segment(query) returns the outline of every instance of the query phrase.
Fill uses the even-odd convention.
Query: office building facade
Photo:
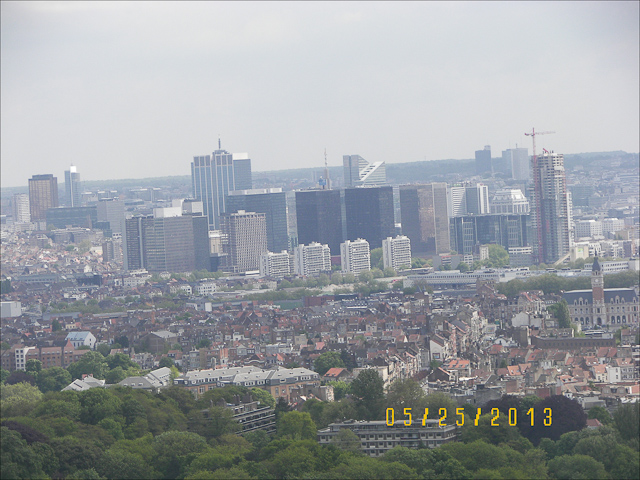
[[[502,153],[503,162],[507,165],[511,166],[512,179],[516,180],[527,181],[530,179],[530,162],[527,148],[515,148],[504,150]]]
[[[77,166],[71,165],[69,170],[65,171],[65,205],[68,207],[77,207],[81,206],[81,198],[82,190],[80,178],[80,174],[77,170]]]
[[[13,223],[29,223],[31,220],[29,198],[28,194],[14,194],[12,198],[12,207]]]
[[[475,214],[477,215],[490,213],[488,186],[481,184],[472,185],[468,184],[462,185],[454,185],[447,188],[447,205],[449,217],[453,217],[470,214]]]
[[[208,227],[207,219],[202,216],[162,215],[155,211],[155,216],[135,216],[125,221],[124,247],[125,251],[125,270],[132,270],[145,269],[152,273],[169,272],[190,272],[194,270],[210,270]]]
[[[57,178],[50,174],[44,175],[35,175],[28,181],[29,185],[29,200],[31,221],[42,221],[46,220],[46,211],[51,208],[59,207]]]
[[[203,203],[203,214],[208,218],[209,229],[220,229],[220,217],[226,210],[226,199],[230,191],[239,190],[248,190],[252,189],[251,168],[251,161],[246,153],[231,153],[220,149],[215,151],[211,155],[195,156],[191,165],[192,185],[194,198]]]
[[[493,171],[491,153],[491,149],[490,145],[486,145],[483,150],[475,151],[475,163],[476,175],[491,175]]]
[[[402,233],[410,239],[413,255],[424,254],[438,254],[450,252],[449,229],[449,219],[447,203],[447,184],[443,182],[435,182],[430,184],[410,185],[400,185],[400,200]]]
[[[403,236],[389,237],[382,241],[383,259],[383,264],[384,268],[392,268],[397,271],[402,269],[411,268],[411,247],[410,240],[407,236],[401,235]]]
[[[52,225],[58,228],[75,227],[90,228],[94,228],[97,221],[97,206],[90,206],[88,207],[61,207],[48,209],[46,212],[46,219],[47,225]]]
[[[344,196],[346,227],[346,240],[353,240],[360,238],[367,240],[371,248],[381,248],[382,240],[395,234],[393,194],[392,186],[372,187],[348,188],[344,190]]]
[[[349,273],[358,274],[371,269],[370,262],[370,244],[365,240],[360,238],[353,241],[347,240],[341,244],[341,264],[343,273]]]
[[[534,244],[534,252],[540,263],[553,264],[570,251],[570,209],[563,158],[562,154],[546,152],[537,156],[534,162],[532,172],[534,187],[534,192],[532,205],[534,228],[536,232],[536,240]]]
[[[264,213],[266,217],[267,239],[267,244],[269,252],[280,252],[288,249],[289,244],[288,239],[287,214],[286,196],[281,188],[270,188],[268,189],[262,189],[242,190],[232,191],[226,199],[226,213],[235,213],[241,210],[260,213]]]
[[[118,199],[104,199],[97,202],[97,218],[98,222],[109,222],[109,228],[112,233],[117,233],[122,234],[124,230],[125,214],[124,202]]]
[[[497,191],[494,195],[491,201],[491,214],[530,214],[530,206],[529,202],[520,189],[505,188]]]
[[[369,163],[359,155],[343,155],[343,165],[344,187],[353,187],[367,185],[383,185],[387,183],[386,172],[386,166],[385,162],[377,162]]]
[[[475,245],[498,244],[507,249],[513,247],[528,247],[529,243],[530,216],[506,214],[498,215],[490,214],[488,215],[467,215],[450,219],[451,241],[451,249],[463,255],[473,254]]]
[[[259,270],[260,256],[268,252],[267,243],[266,215],[264,213],[248,212],[241,210],[235,213],[225,213],[220,218],[222,239],[226,262],[225,267],[235,273],[241,273]]]
[[[291,257],[288,252],[285,250],[279,253],[268,252],[260,256],[260,261],[259,268],[261,277],[270,277],[278,279],[281,279],[291,274]]]
[[[295,192],[297,235],[299,244],[319,243],[328,245],[333,255],[339,255],[340,245],[343,239],[342,226],[341,199],[339,190],[306,190]]]
[[[297,275],[310,276],[314,276],[324,272],[330,273],[331,269],[331,253],[329,245],[313,242],[308,245],[300,244],[294,248],[294,273]]]

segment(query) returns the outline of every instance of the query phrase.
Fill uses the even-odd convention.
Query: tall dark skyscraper
[[[533,223],[537,236],[534,246],[534,252],[540,263],[552,264],[570,251],[570,237],[569,200],[567,194],[565,171],[562,154],[550,153],[545,153],[541,155],[537,155],[533,163],[532,175],[534,183],[534,193],[531,208],[533,215]]]
[[[435,254],[446,253],[450,252],[449,222],[447,206],[447,184],[443,182],[435,182],[430,184],[412,185],[400,185],[400,200],[402,233],[410,238],[412,254]]]
[[[186,272],[196,270],[210,270],[210,261],[207,218],[200,216],[185,215],[164,217],[140,216],[127,219],[125,223],[125,270],[145,269],[151,272]]]
[[[225,202],[229,192],[236,190],[247,190],[252,188],[251,161],[246,153],[236,153],[232,154],[224,150],[215,150],[212,155],[195,156],[191,166],[193,194],[196,199],[202,201],[204,214],[208,219],[209,229],[220,229],[219,217],[226,211]]]
[[[508,214],[488,214],[484,215],[468,215],[450,218],[451,248],[463,255],[472,254],[475,246],[495,243],[501,245],[506,249],[517,247],[524,247],[529,246],[528,232],[530,219],[530,215]]]
[[[379,187],[348,188],[344,190],[346,222],[346,239],[353,241],[359,238],[367,240],[371,249],[382,248],[382,240],[395,234],[393,195],[393,190],[391,186]]]
[[[33,175],[29,182],[29,196],[31,220],[33,222],[46,220],[46,211],[51,208],[59,207],[57,178],[50,174],[45,175]]]
[[[343,240],[342,231],[342,222],[340,190],[307,190],[295,192],[296,206],[296,216],[298,231],[298,243],[308,245],[314,242],[329,245],[332,255],[340,255],[340,244]]]
[[[488,145],[486,145],[483,150],[475,151],[475,161],[476,175],[482,175],[486,173],[491,174],[493,170],[492,168],[491,151],[491,147]]]
[[[268,250],[277,253],[288,249],[287,213],[286,204],[286,197],[281,188],[274,188],[270,189],[238,190],[230,193],[226,200],[226,213],[235,213],[241,210],[249,212],[264,213],[266,217],[267,240]]]
[[[82,191],[80,179],[80,174],[77,170],[77,166],[71,165],[69,170],[65,171],[65,201],[67,207],[81,207],[81,197]]]

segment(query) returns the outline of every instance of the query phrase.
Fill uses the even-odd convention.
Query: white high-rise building
[[[473,214],[477,215],[490,213],[488,191],[488,186],[481,184],[472,185],[467,184],[463,185],[455,185],[447,188],[447,201],[449,217],[455,217],[469,214]]]
[[[380,162],[368,163],[365,159],[358,155],[343,155],[344,187],[351,187],[365,185],[383,185],[387,183],[386,172],[386,166],[385,162]]]
[[[411,268],[411,252],[410,239],[405,236],[398,236],[394,238],[390,237],[382,240],[383,258],[384,269],[390,267],[397,271],[403,268]]]
[[[269,276],[274,278],[281,279],[290,274],[290,255],[285,249],[280,253],[268,252],[260,256],[260,263],[259,268],[261,277]]]
[[[260,256],[268,251],[267,242],[266,217],[264,213],[248,212],[240,209],[237,213],[223,214],[220,218],[223,246],[223,252],[227,254],[226,259],[227,267],[238,273],[254,270],[259,270]]]
[[[527,148],[516,148],[514,149],[509,149],[502,152],[503,159],[511,168],[512,178],[516,180],[524,180],[526,181],[530,179],[530,170],[528,150]]]
[[[497,191],[491,201],[491,214],[520,214],[522,215],[530,213],[530,206],[529,202],[520,189],[505,188]]]
[[[29,195],[25,194],[13,194],[13,223],[28,223],[31,221],[29,199]]]
[[[370,264],[370,250],[369,243],[363,239],[358,239],[354,241],[346,241],[340,245],[342,270],[345,273],[351,273],[358,274],[364,271],[368,271],[371,269]]]
[[[294,248],[294,273],[298,275],[310,276],[317,275],[322,272],[331,270],[331,255],[329,245],[314,242],[308,245],[301,244]]]

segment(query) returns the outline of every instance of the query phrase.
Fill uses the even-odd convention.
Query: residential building
[[[298,275],[311,276],[318,275],[319,273],[331,271],[331,252],[329,246],[325,244],[324,245],[313,241],[310,245],[300,244],[294,248],[294,273]]]
[[[614,238],[617,233],[625,229],[625,224],[623,219],[613,218],[604,218],[602,221],[602,233],[605,237],[610,238]],[[630,255],[625,255],[626,256],[632,256]]]
[[[594,219],[589,219],[587,220],[579,220],[575,222],[575,235],[576,239],[581,238],[590,238],[603,235],[603,226],[602,222]]]
[[[230,192],[228,197],[226,198],[225,213],[235,213],[241,210],[249,212],[264,213],[266,218],[267,240],[267,247],[270,252],[280,252],[288,248],[287,214],[286,207],[286,198],[284,193],[281,188],[269,188],[267,189],[239,190]]]
[[[411,248],[410,239],[406,236],[396,236],[395,238],[389,237],[382,241],[383,257],[383,262],[384,268],[390,267],[397,271],[403,269],[411,267]]]
[[[417,449],[422,445],[433,449],[445,443],[456,441],[456,426],[452,424],[440,426],[438,419],[428,419],[423,421],[421,414],[415,413],[412,420],[407,420],[403,412],[396,412],[390,413],[388,408],[387,412],[388,418],[382,421],[364,421],[348,420],[337,423],[331,423],[327,428],[318,430],[318,440],[320,444],[330,444],[336,441],[339,433],[342,429],[349,429],[360,438],[362,452],[373,457],[379,457],[395,447],[401,447]],[[390,420],[395,417],[402,420]]]
[[[225,213],[220,218],[220,222],[223,241],[223,250],[226,254],[226,267],[237,273],[259,270],[260,256],[268,251],[267,246],[267,236],[266,217],[265,213],[248,212],[240,210],[235,213]]]
[[[534,244],[534,252],[540,263],[552,264],[569,252],[570,246],[570,209],[567,191],[563,155],[545,151],[542,155],[534,157],[532,173],[534,185],[534,192],[532,205],[533,219],[533,225],[536,236]]]
[[[295,192],[297,231],[299,244],[319,243],[328,245],[333,255],[338,255],[340,251],[340,244],[343,240],[342,228],[341,196],[339,190],[306,190]]]
[[[266,276],[281,279],[291,274],[291,257],[287,251],[285,249],[280,253],[268,252],[260,256],[260,263],[259,267],[261,278]]]
[[[29,200],[31,221],[46,221],[46,211],[51,208],[59,207],[57,178],[50,174],[44,175],[33,175],[29,182]]]
[[[490,145],[486,145],[483,150],[475,151],[475,165],[476,175],[492,174],[493,172],[491,154],[491,149]]]
[[[247,153],[231,153],[221,149],[219,144],[219,149],[214,151],[211,155],[195,156],[191,166],[192,181],[194,198],[203,203],[203,213],[208,220],[209,230],[220,229],[220,217],[226,210],[226,199],[230,191],[241,190],[248,190],[252,189],[251,166],[251,161]]]
[[[90,332],[83,331],[81,332],[69,332],[65,339],[71,343],[76,350],[82,346],[87,346],[93,350],[95,346],[96,342],[96,337]]]
[[[530,206],[529,202],[520,189],[507,188],[496,191],[491,201],[491,214],[519,214],[521,215],[530,213]]]
[[[449,220],[447,204],[447,184],[443,182],[435,182],[430,184],[412,185],[400,185],[400,198],[402,233],[410,239],[413,255],[435,254],[446,253],[450,252],[449,225]]]
[[[382,240],[395,233],[393,198],[393,190],[391,186],[371,187],[349,188],[344,190],[345,217],[346,229],[346,239],[352,240],[358,238],[366,239],[372,248],[381,248]]]
[[[527,181],[530,179],[530,168],[528,150],[527,148],[516,148],[504,150],[502,153],[503,160],[506,164],[511,166],[512,179],[516,180]]]
[[[368,271],[371,269],[370,262],[370,249],[369,242],[359,237],[357,240],[352,241],[348,240],[341,244],[341,259],[342,271],[345,273],[349,273],[358,274],[364,271]]]
[[[80,179],[80,174],[77,170],[77,166],[71,165],[69,169],[65,171],[65,205],[68,207],[81,207],[81,199],[82,189]]]
[[[14,194],[12,198],[12,207],[13,223],[29,223],[31,220],[30,211],[29,196],[26,194]]]

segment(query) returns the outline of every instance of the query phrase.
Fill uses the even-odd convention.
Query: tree
[[[173,367],[175,363],[173,359],[169,357],[162,357],[160,361],[159,362],[159,366],[160,368],[165,367],[169,368]]]
[[[0,416],[4,418],[12,416],[20,416],[28,414],[44,396],[38,388],[28,383],[21,382],[16,384],[3,385],[0,391]]]
[[[52,391],[58,391],[67,386],[72,382],[71,374],[66,369],[59,367],[50,367],[40,371],[38,375],[36,384],[43,394]]]
[[[339,430],[341,431],[337,435],[333,437],[332,442],[340,449],[346,451],[355,452],[359,452],[361,447],[361,443],[360,439],[354,432],[347,428]]]
[[[367,420],[377,420],[383,418],[384,383],[376,369],[367,369],[360,371],[358,376],[354,379],[351,385],[352,394],[357,398],[356,404],[359,418],[363,418]]]
[[[0,384],[4,384],[4,383],[6,380],[11,374],[11,372],[7,370],[3,369],[0,369]]]
[[[53,332],[57,332],[62,330],[62,327],[60,323],[57,319],[54,319],[52,322],[52,330]]]
[[[105,377],[105,384],[116,384],[127,378],[127,374],[122,367],[118,366],[107,373]]]
[[[139,479],[153,478],[153,475],[149,475],[154,471],[152,467],[144,462],[140,456],[133,453],[108,450],[101,458],[97,466],[97,472],[107,478],[116,478]]]
[[[100,352],[104,357],[108,356],[110,352],[112,347],[108,344],[104,343],[102,343],[96,346],[96,351]]]
[[[358,276],[358,280],[361,282],[366,283],[371,281],[374,277],[372,272],[370,271],[362,271]]]
[[[588,419],[596,419],[600,421],[604,425],[608,425],[612,423],[612,418],[608,411],[604,407],[598,406],[590,408],[587,415]]]
[[[618,431],[623,440],[629,441],[633,440],[637,441],[640,434],[640,404],[637,403],[633,404],[625,404],[617,408],[613,415],[613,425]]]
[[[29,374],[24,371],[20,370],[16,370],[11,372],[9,376],[5,379],[5,385],[14,385],[20,383],[28,383],[35,386],[36,381],[34,376]]]
[[[457,269],[461,272],[463,273],[469,271],[470,268],[468,264],[464,262],[460,262],[458,265]]]
[[[283,437],[290,438],[294,440],[304,440],[306,439],[315,440],[317,435],[317,428],[309,413],[303,412],[291,411],[281,415],[277,423],[277,433],[278,437]]]
[[[437,419],[441,418],[440,409],[443,408],[447,410],[447,419],[442,423],[451,424],[455,423],[455,413],[457,405],[445,392],[435,392],[426,396],[425,403],[425,407],[430,409],[428,419]]]
[[[104,356],[100,353],[95,351],[88,351],[76,362],[69,365],[68,370],[74,380],[82,377],[83,374],[90,374],[99,379],[104,379],[105,376],[108,370],[108,366]]]
[[[571,318],[567,303],[564,299],[559,302],[555,304],[548,306],[547,308],[553,315],[557,319],[560,328],[570,328],[571,324]]]
[[[267,391],[257,387],[251,388],[251,395],[253,399],[258,401],[261,405],[268,406],[271,408],[275,408],[276,404],[275,398]]]
[[[197,345],[196,348],[200,349],[202,348],[206,348],[210,347],[212,343],[210,339],[208,338],[204,338],[200,340]]]
[[[562,395],[554,395],[544,399],[537,404],[534,409],[534,427],[529,426],[523,427],[521,432],[536,446],[544,436],[553,440],[558,440],[564,433],[582,430],[586,425],[587,417],[581,405],[575,400],[570,399]],[[549,422],[549,416],[551,425],[545,426],[545,421]]]
[[[383,249],[381,248],[376,248],[370,251],[370,264],[372,269],[377,268],[381,270],[384,268],[383,263]]]
[[[397,275],[397,272],[391,267],[385,267],[383,271],[384,277],[389,278],[389,277],[393,277]]]
[[[426,404],[427,396],[419,383],[411,379],[405,379],[403,380],[397,380],[391,384],[387,393],[385,405],[388,408],[394,408],[394,413],[398,419],[404,417],[404,408],[412,408],[412,416],[422,417]]]
[[[334,400],[338,401],[345,397],[350,391],[350,384],[343,381],[329,381],[328,385],[332,386],[334,390]]]
[[[0,427],[0,440],[1,450],[0,475],[3,479],[34,478],[43,476],[41,464],[35,452],[27,444],[18,432],[11,430],[4,426]]]
[[[121,412],[121,400],[113,393],[111,389],[94,388],[83,391],[78,394],[81,407],[81,421],[90,424],[96,424],[103,419],[114,415]]]
[[[345,368],[345,365],[341,358],[340,353],[335,351],[329,351],[321,354],[314,362],[314,368],[317,373],[322,377],[330,368]]]
[[[591,457],[584,455],[565,455],[555,458],[548,462],[549,472],[553,478],[562,479],[606,479],[608,476],[603,465]]]

